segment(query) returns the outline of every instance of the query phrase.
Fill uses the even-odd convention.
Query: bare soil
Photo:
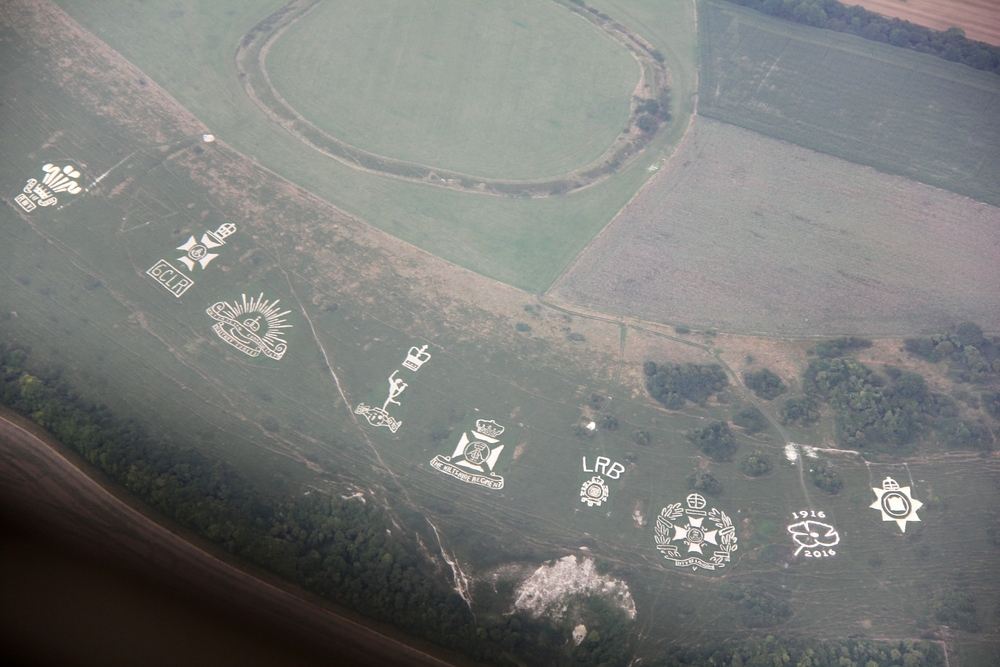
[[[853,0],[845,4],[857,5],[891,18],[898,18],[938,30],[945,30],[951,27],[961,27],[969,39],[981,41],[994,45],[1000,45],[1000,0]]]

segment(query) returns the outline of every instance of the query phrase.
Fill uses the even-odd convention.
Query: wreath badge
[[[677,567],[691,567],[695,572],[699,567],[707,570],[725,567],[731,560],[731,553],[737,550],[737,539],[732,521],[725,513],[715,508],[706,510],[706,499],[699,494],[693,493],[686,497],[687,508],[682,509],[681,503],[674,503],[662,509],[656,521],[653,535],[657,548],[667,560],[672,560]],[[712,554],[708,561],[699,556],[707,555],[705,549],[712,549]],[[681,546],[686,547],[686,552],[682,555]]]

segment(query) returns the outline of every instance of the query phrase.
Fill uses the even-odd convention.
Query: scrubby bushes
[[[703,427],[690,430],[686,435],[701,451],[715,460],[721,462],[731,461],[737,449],[735,436],[725,422],[717,421]]]
[[[725,388],[728,384],[728,378],[724,370],[718,364],[700,365],[691,363],[679,364],[657,364],[651,361],[646,361],[643,368],[646,378],[646,386],[651,395],[670,409],[677,410],[683,407],[686,400],[701,404],[705,404],[712,394]]]
[[[819,405],[815,398],[807,395],[798,398],[786,400],[781,411],[782,424],[800,423],[804,425],[812,424],[818,421],[820,417]]]
[[[949,361],[952,370],[959,380],[975,383],[985,383],[994,380],[1000,372],[1000,339],[987,339],[979,326],[971,322],[963,322],[957,326],[954,334],[936,334],[929,337],[909,338],[904,341],[905,349],[913,356],[935,363],[944,360]]]
[[[715,476],[707,472],[695,472],[688,476],[686,480],[688,488],[701,492],[707,495],[714,496],[721,494],[722,490],[722,486]]]
[[[847,446],[864,447],[882,443],[898,446],[912,442],[919,432],[926,416],[931,415],[940,408],[940,403],[933,400],[922,376],[912,372],[901,372],[893,384],[889,385],[868,367],[853,359],[813,360],[804,375],[804,382],[807,392],[827,400],[836,410],[836,424],[840,441]]]
[[[735,425],[745,428],[750,433],[756,433],[764,430],[767,426],[767,418],[758,408],[751,406],[747,406],[735,414],[732,420]]]
[[[870,348],[873,344],[871,340],[864,338],[852,336],[845,336],[818,343],[810,352],[821,358],[829,359],[843,356],[848,353],[857,350]]]
[[[742,459],[739,466],[742,473],[750,477],[759,477],[767,474],[771,469],[771,462],[769,457],[760,450],[756,450]]]
[[[761,369],[753,371],[744,372],[742,376],[745,384],[752,391],[760,398],[766,400],[772,400],[778,396],[787,392],[788,388],[779,376],[767,369]]]
[[[720,588],[720,592],[724,597],[737,603],[741,622],[746,626],[752,628],[770,627],[781,623],[792,615],[792,609],[786,601],[766,591],[760,583],[742,584],[725,583]]]
[[[809,476],[814,485],[826,492],[832,495],[837,493],[843,488],[843,481],[839,474],[834,470],[825,462],[821,462],[814,465],[810,471]]]

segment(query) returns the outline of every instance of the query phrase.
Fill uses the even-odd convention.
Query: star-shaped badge
[[[881,511],[883,521],[895,521],[901,530],[905,533],[907,521],[920,521],[916,511],[923,506],[922,502],[911,497],[910,486],[902,487],[893,479],[888,477],[882,482],[882,488],[872,487],[877,499],[870,507]]]

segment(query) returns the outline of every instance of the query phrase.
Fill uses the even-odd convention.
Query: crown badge
[[[409,349],[407,356],[402,365],[409,370],[416,371],[425,363],[430,360],[431,354],[427,352],[428,344],[418,348],[414,346]]]
[[[29,178],[21,193],[15,197],[16,203],[26,212],[31,212],[40,206],[47,207],[58,203],[58,195],[64,193],[71,195],[76,195],[82,192],[77,179],[81,179],[81,173],[72,163],[61,166],[52,163],[48,163],[42,166],[43,175],[40,181],[35,178]]]
[[[493,420],[489,420],[479,419],[476,423],[476,431],[481,434],[491,438],[499,438],[506,428],[498,424]]]
[[[910,486],[900,486],[892,477],[887,477],[882,484],[882,488],[871,487],[877,498],[869,507],[881,511],[882,521],[895,521],[902,532],[905,532],[907,521],[921,521],[916,511],[923,506],[922,502],[912,497]]]

